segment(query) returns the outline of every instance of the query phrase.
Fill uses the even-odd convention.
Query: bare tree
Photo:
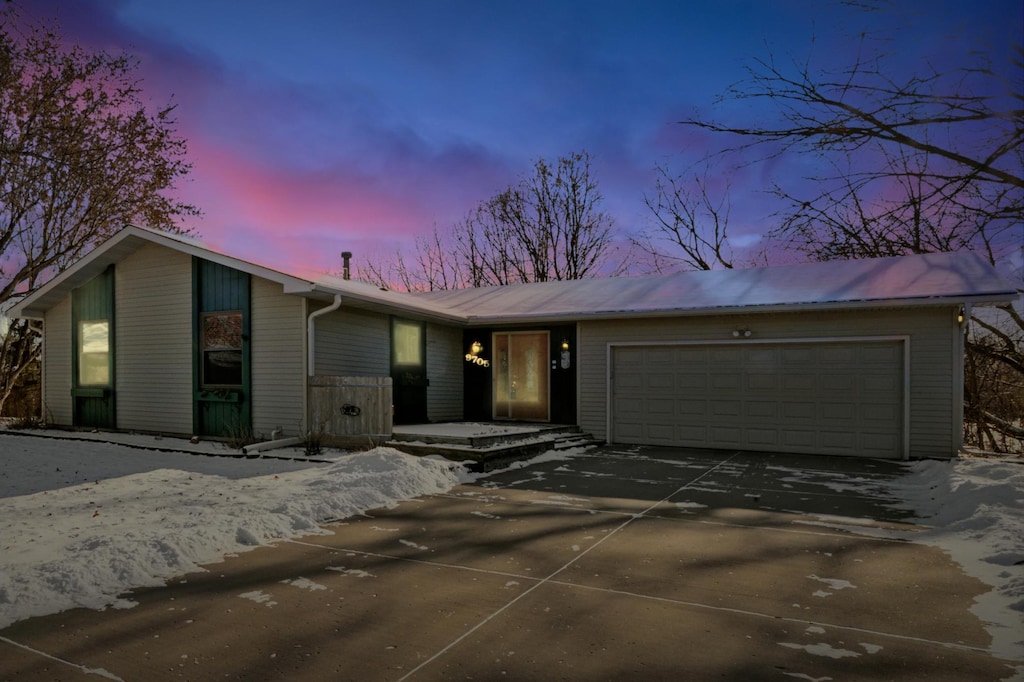
[[[374,259],[359,268],[359,278],[385,288],[409,291],[428,291],[452,289],[464,285],[465,279],[453,254],[454,246],[451,242],[451,236],[444,233],[435,225],[429,235],[416,237],[413,258],[410,265],[401,250],[396,250],[391,259]]]
[[[659,166],[654,195],[645,195],[644,202],[651,212],[652,223],[632,238],[633,245],[646,255],[651,269],[657,273],[680,268],[702,270],[733,267],[733,258],[727,235],[730,210],[728,187],[718,197],[711,194],[707,165],[702,174],[673,176],[665,166]]]
[[[602,197],[591,171],[590,158],[585,151],[558,158],[553,165],[542,159],[535,162],[532,174],[475,207],[446,233],[434,228],[432,235],[416,240],[415,257],[410,261],[399,252],[389,263],[374,263],[360,270],[360,275],[383,286],[416,291],[584,278],[616,273],[626,266],[628,254],[619,263],[611,262],[615,255],[611,217],[601,209]]]
[[[559,158],[553,166],[542,158],[535,162],[532,174],[474,209],[455,232],[457,256],[472,285],[580,279],[597,275],[610,256],[612,241],[612,218],[600,208],[602,198],[591,172],[590,156],[584,151]]]
[[[133,73],[138,63],[128,56],[89,52],[77,46],[66,46],[54,28],[25,20],[10,3],[0,13],[0,264],[0,308],[6,308],[14,297],[28,293],[77,260],[86,250],[128,223],[136,222],[158,229],[181,231],[178,220],[199,214],[196,209],[167,195],[175,181],[189,172],[185,142],[175,135],[172,105],[151,113],[142,103],[140,86]],[[26,323],[16,321],[0,349],[5,354],[0,366],[0,410],[10,394],[18,377],[38,355],[38,344],[30,343]]]
[[[966,249],[977,251],[998,267],[1005,268],[1024,239],[1024,61],[1019,46],[1012,61],[997,68],[983,55],[964,56],[961,69],[942,71],[932,68],[897,79],[881,52],[868,57],[868,38],[862,38],[861,50],[851,67],[836,73],[815,73],[807,63],[781,66],[772,58],[755,62],[748,80],[728,90],[726,100],[764,100],[774,105],[781,117],[736,125],[693,117],[681,123],[742,138],[733,151],[764,145],[766,158],[794,152],[819,158],[828,170],[810,179],[811,193],[777,185],[775,192],[787,204],[771,237],[813,259],[856,258]],[[1009,436],[1024,420],[1020,401],[992,401],[981,387],[981,376],[1000,376],[1001,385],[1021,391],[1024,322],[1012,306],[1004,306],[1001,319],[978,321],[969,338],[969,359],[966,398],[969,435],[995,432]]]

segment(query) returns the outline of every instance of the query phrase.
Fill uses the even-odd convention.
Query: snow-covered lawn
[[[404,499],[446,491],[456,484],[473,478],[461,465],[438,459],[412,457],[384,447],[361,453],[326,452],[327,463],[289,461],[278,457],[302,457],[301,449],[274,451],[257,460],[128,448],[117,444],[0,434],[0,628],[25,618],[79,606],[98,608],[131,605],[120,597],[133,587],[157,585],[233,554],[283,538],[331,532],[320,527],[324,522],[395,504]],[[993,636],[993,653],[1016,661],[1024,658],[1024,463],[997,459],[967,458],[951,462],[923,461],[907,464],[908,475],[887,484],[891,494],[916,513],[927,530],[898,535],[908,540],[942,546],[965,570],[994,588],[977,600],[974,610]],[[220,447],[202,443],[192,448],[208,454],[227,453]],[[894,535],[898,532],[858,526],[852,532]],[[542,455],[539,460],[572,457],[572,452]],[[152,443],[136,438],[148,447],[172,447],[172,442]]]
[[[144,450],[107,443],[7,435],[0,435],[0,628],[25,618],[82,606],[96,608],[131,605],[117,597],[133,587],[162,585],[166,580],[274,540],[312,534],[327,534],[320,524],[423,495],[447,491],[466,475],[462,465],[442,460],[412,457],[386,447],[351,455],[336,451],[327,453],[332,463],[297,462],[274,458],[246,459]],[[277,456],[302,456],[301,449],[268,453]]]
[[[914,542],[934,545],[946,550],[965,571],[993,588],[990,592],[979,596],[971,610],[982,621],[993,638],[991,649],[996,655],[1024,662],[1024,461],[1020,457],[1009,459],[968,457],[952,461],[921,460],[907,464],[910,474],[889,484],[893,495],[905,501],[900,507],[912,510],[929,529],[905,538]]]

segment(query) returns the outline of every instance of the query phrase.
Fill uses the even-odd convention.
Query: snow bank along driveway
[[[142,450],[106,443],[0,434],[0,628],[29,617],[53,613],[77,606],[96,608],[131,606],[130,602],[117,597],[133,587],[152,586],[272,540],[312,534],[330,534],[318,525],[372,509],[392,506],[399,501],[450,489],[463,473],[462,466],[442,460],[415,458],[385,447],[358,454],[331,453],[334,463],[297,462],[278,459],[249,459]],[[273,451],[275,455],[302,455],[300,451]]]

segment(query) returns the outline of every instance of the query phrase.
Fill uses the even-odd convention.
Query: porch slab
[[[460,461],[468,461],[475,470],[489,471],[515,461],[529,458],[548,450],[583,446],[599,443],[587,434],[583,434],[578,426],[551,424],[468,422],[449,422],[445,423],[403,425],[393,427],[392,439],[384,444],[412,455],[438,455]]]

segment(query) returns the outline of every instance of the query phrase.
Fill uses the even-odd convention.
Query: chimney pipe
[[[343,280],[350,280],[350,260],[352,257],[352,252],[344,251],[341,255],[343,262]]]

